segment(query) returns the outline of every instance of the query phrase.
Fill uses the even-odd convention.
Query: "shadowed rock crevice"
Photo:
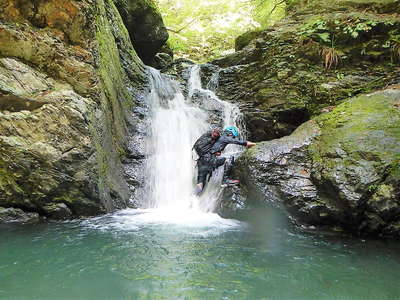
[[[139,56],[146,65],[153,65],[155,56],[166,42],[169,36],[166,28],[164,24],[160,13],[154,3],[150,0],[116,0],[115,4],[129,33],[130,38],[135,49]]]

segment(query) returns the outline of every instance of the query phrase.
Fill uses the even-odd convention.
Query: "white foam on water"
[[[145,227],[156,227],[158,230],[168,228],[168,234],[181,233],[205,237],[219,234],[228,231],[242,229],[247,226],[245,223],[231,219],[225,219],[214,213],[207,213],[191,209],[183,209],[179,210],[173,209],[164,209],[156,208],[154,209],[127,209],[103,216],[89,219],[80,222],[81,224],[89,228],[103,231],[124,232],[138,232]]]
[[[218,214],[200,212],[193,209],[183,209],[179,210],[173,209],[128,209],[120,212],[117,218],[124,218],[137,224],[156,224],[161,225],[165,224],[182,225],[185,227],[222,227],[229,228],[241,226],[241,222],[234,220],[221,218]]]

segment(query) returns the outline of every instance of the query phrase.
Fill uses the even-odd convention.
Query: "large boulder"
[[[127,141],[136,132],[141,116],[133,115],[133,111],[140,108],[146,76],[144,66],[133,49],[126,29],[112,0],[89,0],[85,1],[63,0],[35,0],[29,1],[11,0],[0,2],[0,207],[14,207],[58,218],[96,214],[128,206],[133,190],[127,180],[124,164],[131,151]],[[140,156],[136,155],[137,163],[140,169]]]
[[[61,220],[63,220],[68,219],[72,217],[72,213],[70,209],[63,203],[53,203],[43,207],[46,216],[52,219]]]
[[[203,83],[207,83],[217,67],[219,76],[217,94],[221,99],[238,103],[244,115],[250,139],[256,141],[269,140],[290,134],[302,123],[312,117],[332,108],[346,99],[357,94],[367,93],[400,81],[398,66],[400,59],[398,51],[400,36],[399,2],[394,0],[382,1],[365,0],[361,1],[293,1],[304,5],[292,7],[290,15],[272,27],[265,30],[246,33],[237,39],[236,52],[211,62],[214,66],[204,65],[202,69]]]
[[[400,175],[399,171],[400,155],[400,89],[388,89],[351,99],[338,106],[331,112],[323,114],[305,123],[289,136],[261,143],[247,151],[237,162],[236,173],[240,178],[247,192],[247,201],[262,203],[285,209],[289,215],[298,223],[359,233],[400,237]]]
[[[170,56],[166,54],[156,55],[168,39],[169,35],[159,11],[154,1],[150,0],[115,0],[115,3],[122,17],[124,23],[129,33],[133,45],[139,56],[146,65],[156,65],[161,69],[160,62],[161,64],[166,60],[171,60]]]

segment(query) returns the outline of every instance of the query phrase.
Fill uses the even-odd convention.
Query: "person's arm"
[[[228,144],[237,144],[243,146],[247,146],[245,147],[250,148],[256,145],[256,143],[250,141],[240,140],[229,136],[225,138]]]
[[[223,137],[223,141],[226,145],[229,144],[235,144],[243,146],[247,146],[247,141],[238,139],[230,136],[225,136]]]
[[[244,140],[240,140],[230,136],[221,136],[215,143],[212,147],[210,151],[211,154],[214,154],[222,152],[228,144],[235,144],[248,147],[251,147],[255,145],[255,143],[249,142]]]

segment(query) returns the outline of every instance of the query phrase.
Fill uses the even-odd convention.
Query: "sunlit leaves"
[[[158,3],[165,22],[170,34],[170,38],[169,42],[174,51],[177,56],[190,58],[199,61],[206,61],[218,56],[227,51],[234,48],[234,38],[238,35],[257,26],[251,15],[252,11],[249,2],[241,0],[230,1],[222,0],[192,1],[194,0],[159,0]]]
[[[205,0],[201,1],[185,0],[158,0],[158,5],[170,34],[169,43],[176,56],[190,58],[201,62],[208,61],[227,53],[234,51],[234,39],[239,35],[247,31],[252,30],[261,26],[264,27],[273,24],[273,21],[283,16],[285,7],[284,0]]]

